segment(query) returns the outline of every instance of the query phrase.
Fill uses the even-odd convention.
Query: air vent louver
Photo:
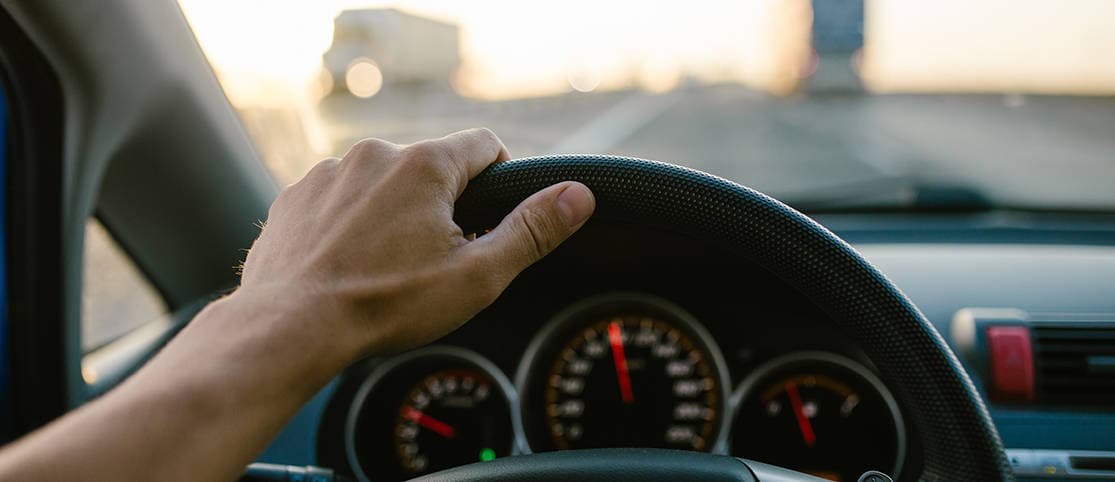
[[[1044,404],[1099,405],[1110,406],[1115,404],[1115,323],[1099,322],[1039,322],[1032,325],[1035,358],[1037,399]]]

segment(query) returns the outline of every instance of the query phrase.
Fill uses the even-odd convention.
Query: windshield
[[[341,155],[352,142],[369,136],[405,143],[475,126],[492,127],[515,157],[554,153],[610,153],[674,162],[731,179],[800,206],[909,203],[917,192],[939,192],[955,202],[1017,208],[1088,210],[1115,210],[1115,54],[1115,3],[1108,0],[1021,0],[912,2],[907,0],[593,1],[530,2],[433,0],[391,3],[348,1],[283,2],[180,0],[181,6],[224,87],[278,181],[294,182],[322,157]]]

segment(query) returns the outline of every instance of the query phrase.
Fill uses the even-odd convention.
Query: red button
[[[989,392],[992,400],[1009,402],[1030,401],[1034,400],[1034,368],[1032,347],[1029,328],[1021,326],[993,326],[986,329],[990,357],[991,379],[991,388]]]

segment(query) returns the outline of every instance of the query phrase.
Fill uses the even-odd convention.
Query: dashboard
[[[360,385],[345,419],[345,456],[361,480],[405,479],[469,463],[532,452],[611,447],[653,447],[729,454],[789,467],[837,480],[853,480],[870,469],[897,473],[907,440],[896,400],[872,372],[856,361],[825,351],[795,351],[761,362],[738,383],[732,385],[729,368],[718,343],[694,316],[664,298],[633,292],[614,292],[586,298],[558,312],[529,342],[512,380],[483,354],[460,347],[441,344],[408,353],[377,366]]]
[[[548,258],[524,272],[492,306],[435,345],[399,356],[364,360],[351,368],[331,387],[312,417],[316,435],[311,462],[368,480],[403,480],[444,468],[518,454],[595,447],[664,447],[728,454],[792,468],[832,480],[854,480],[868,468],[907,477],[919,471],[917,438],[903,418],[902,398],[881,382],[871,361],[807,299],[770,274],[716,246],[702,245],[685,236],[629,226],[589,226]],[[954,238],[880,243],[869,239],[879,233],[856,217],[821,220],[853,243],[916,302],[946,337],[955,313],[966,308],[993,306],[1045,311],[1115,312],[1115,249],[1093,243],[1085,247],[1069,243],[977,242],[984,229],[956,230]],[[1115,448],[1115,415],[1109,406],[992,402],[990,409],[1012,457],[1059,453],[1107,454]],[[1067,463],[1051,472],[1048,466],[1028,467],[1034,477],[1073,476]],[[963,358],[981,389],[987,385],[976,359]]]
[[[896,399],[878,379],[865,356],[808,301],[768,273],[713,246],[697,246],[685,236],[620,226],[589,228],[540,263],[523,273],[491,307],[432,347],[398,357],[368,361],[349,372],[349,383],[334,396],[337,421],[332,466],[344,466],[364,480],[401,480],[451,466],[515,454],[595,447],[663,447],[738,455],[790,466],[835,479],[855,479],[869,468],[894,473],[905,461],[906,432]]]

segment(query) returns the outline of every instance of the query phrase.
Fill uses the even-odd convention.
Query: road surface
[[[714,173],[785,199],[814,198],[819,193],[840,192],[849,187],[885,185],[889,179],[909,177],[976,187],[993,199],[1006,204],[1074,208],[1104,207],[1115,209],[1115,98],[996,95],[870,95],[853,93],[813,94],[790,98],[773,98],[736,85],[690,86],[658,96],[634,90],[496,102],[468,101],[449,94],[383,94],[363,101],[339,95],[324,100],[320,107],[338,151],[362,137],[379,137],[406,143],[481,124],[497,131],[515,157],[551,153],[611,153],[663,160]]]

